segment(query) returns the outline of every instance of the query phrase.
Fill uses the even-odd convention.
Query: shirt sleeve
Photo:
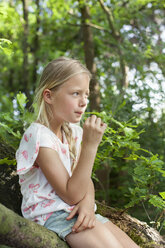
[[[36,124],[32,124],[25,132],[20,143],[20,145],[17,151],[16,152],[17,170],[17,174],[19,175],[24,174],[33,168],[34,164],[35,161],[38,155],[39,149],[39,147],[47,147],[52,149],[57,150],[57,146],[55,141],[52,137],[48,130],[45,128]]]
[[[40,135],[40,147],[45,147],[50,148],[57,151],[58,153],[59,151],[59,146],[58,139],[48,128],[42,127],[41,126]]]

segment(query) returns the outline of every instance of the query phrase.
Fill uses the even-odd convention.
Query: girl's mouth
[[[75,112],[76,114],[81,115],[84,113],[82,112]]]

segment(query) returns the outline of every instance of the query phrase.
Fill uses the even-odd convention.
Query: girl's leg
[[[73,248],[124,248],[109,229],[109,227],[105,226],[106,225],[98,221],[96,221],[96,223],[95,227],[91,229],[87,229],[78,233],[72,233],[68,235],[67,234],[66,240],[69,245]]]
[[[123,248],[138,248],[140,247],[136,244],[134,242],[131,238],[118,227],[111,222],[109,221],[104,224],[108,229],[116,238],[120,243],[121,245],[122,243]]]

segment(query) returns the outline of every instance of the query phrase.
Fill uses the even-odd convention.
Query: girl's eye
[[[74,92],[73,95],[74,96],[78,96],[80,94],[78,92]]]

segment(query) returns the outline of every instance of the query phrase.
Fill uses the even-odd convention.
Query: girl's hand
[[[92,116],[87,118],[83,126],[83,143],[85,143],[85,145],[94,145],[98,146],[102,139],[103,134],[107,126],[106,124],[102,122],[101,118],[95,117],[97,116],[93,115]]]
[[[75,215],[79,215],[78,216],[77,220],[72,228],[72,232],[74,233],[75,232],[77,233],[89,228],[93,228],[95,225],[96,220],[94,210],[94,201],[92,201],[87,197],[85,196],[74,208],[66,219],[68,220],[72,219]]]

